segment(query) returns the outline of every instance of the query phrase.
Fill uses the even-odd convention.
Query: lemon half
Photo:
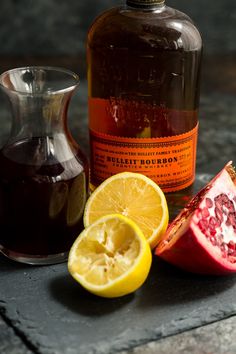
[[[105,216],[95,222],[81,233],[74,243],[70,251],[68,261],[68,268],[70,273],[76,281],[80,283],[83,287],[92,293],[101,296],[110,298],[123,296],[133,292],[139,288],[145,281],[150,270],[152,259],[151,249],[139,227],[133,221],[126,217],[118,214],[114,214]]]
[[[138,173],[126,172],[122,172],[107,179],[91,194],[85,206],[84,217],[84,222],[85,228],[101,217],[105,215],[116,213],[121,214],[130,218],[139,226],[150,245],[152,249],[157,245],[160,239],[166,230],[168,225],[169,217],[168,209],[166,199],[164,194],[157,184],[147,177]]]

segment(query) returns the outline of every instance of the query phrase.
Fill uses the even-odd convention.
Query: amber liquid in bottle
[[[96,186],[106,178],[113,174],[124,171],[144,173],[155,181],[166,192],[172,192],[184,189],[193,184],[195,173],[196,150],[198,119],[199,89],[199,79],[202,44],[200,34],[188,16],[176,10],[166,6],[163,2],[153,0],[151,5],[138,0],[134,0],[130,7],[130,1],[126,6],[114,8],[104,13],[95,20],[88,33],[87,50],[89,98],[89,120],[91,151],[91,183]]]

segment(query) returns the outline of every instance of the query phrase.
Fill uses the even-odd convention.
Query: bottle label
[[[101,133],[90,130],[91,152],[91,164],[92,168],[91,173],[91,179],[97,184],[114,174],[126,171],[142,173],[155,181],[164,192],[174,192],[188,187],[194,182],[195,176],[196,152],[197,143],[198,123],[194,129],[186,133],[169,137],[153,138],[134,138],[120,137]]]

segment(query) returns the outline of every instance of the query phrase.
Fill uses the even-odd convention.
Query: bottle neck
[[[127,6],[140,9],[140,8],[146,10],[144,9],[149,9],[162,8],[165,4],[165,0],[126,0],[126,2]]]

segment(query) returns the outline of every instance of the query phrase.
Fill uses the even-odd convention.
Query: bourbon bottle
[[[163,0],[128,0],[124,6],[112,8],[99,16],[92,25],[88,33],[87,46],[89,113],[89,122],[91,153],[91,179],[92,185],[96,186],[113,174],[125,171],[142,173],[151,178],[166,192],[175,192],[186,188],[193,183],[195,176],[196,152],[197,145],[200,69],[202,49],[202,41],[198,30],[188,16],[181,12],[166,6]]]

